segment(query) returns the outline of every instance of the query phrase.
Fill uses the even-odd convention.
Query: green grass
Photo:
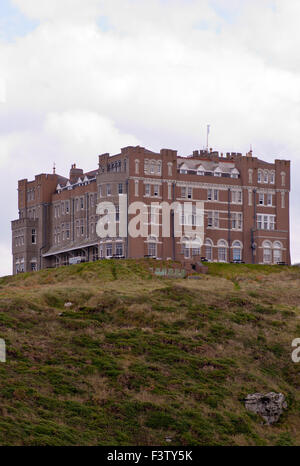
[[[0,337],[7,341],[7,363],[0,365],[0,445],[300,445],[300,421],[299,366],[291,361],[291,340],[300,335],[299,288],[300,269],[294,267],[257,266],[238,264],[209,264],[209,273],[200,280],[177,280],[156,278],[150,273],[149,268],[157,266],[157,262],[149,260],[127,260],[83,264],[0,279]],[[276,426],[263,426],[259,417],[245,410],[243,400],[248,393],[282,391],[288,399],[288,408]],[[65,302],[72,302],[72,308],[65,308]]]

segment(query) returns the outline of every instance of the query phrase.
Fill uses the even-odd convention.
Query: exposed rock
[[[250,411],[260,415],[266,422],[269,425],[277,422],[282,414],[283,410],[287,408],[287,404],[285,400],[285,396],[281,393],[270,392],[266,394],[257,393],[248,395],[245,400],[245,405],[246,409]]]
[[[73,306],[73,303],[69,302],[66,302],[64,305],[65,308],[69,308]]]

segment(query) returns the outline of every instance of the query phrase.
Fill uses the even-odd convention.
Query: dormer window
[[[201,164],[197,169],[197,175],[204,176],[205,172],[204,168]]]
[[[220,168],[221,167],[217,167],[214,171],[214,176],[221,177],[222,172]]]
[[[238,178],[239,174],[239,172],[235,167],[231,172],[231,178],[236,178],[234,179]]]
[[[184,164],[182,164],[180,168],[180,174],[187,174],[188,172],[188,167]]]

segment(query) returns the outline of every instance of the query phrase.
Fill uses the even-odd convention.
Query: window
[[[205,246],[205,256],[208,261],[212,261],[213,256],[212,255],[212,248],[213,244],[211,240],[210,239],[206,239]]]
[[[183,238],[182,241],[182,253],[185,259],[188,259],[190,257],[189,240],[188,238]]]
[[[154,196],[158,196],[159,194],[159,185],[154,185]]]
[[[257,229],[261,230],[262,228],[262,215],[257,215]]]
[[[84,209],[84,199],[82,196],[80,199],[80,209]]]
[[[181,196],[182,198],[186,198],[186,187],[181,187]]]
[[[238,213],[234,212],[231,215],[231,220],[232,226],[231,224],[232,229],[242,230],[242,213]]]
[[[217,201],[219,200],[219,192],[216,188],[214,191],[214,200]]]
[[[281,182],[282,186],[285,186],[285,182],[286,176],[285,172],[282,172],[281,175]]]
[[[208,221],[207,225],[208,227],[212,227],[213,225],[213,212],[209,211],[208,214]]]
[[[70,239],[70,224],[67,224],[66,227],[66,239]]]
[[[116,205],[116,222],[119,222],[120,218],[119,207],[119,205]]]
[[[172,164],[170,161],[168,164],[168,176],[172,176]]]
[[[31,264],[31,271],[37,271],[37,265],[36,261],[32,261]]]
[[[207,226],[210,227],[219,228],[219,212],[213,211],[209,211],[207,215],[208,215],[208,222]]]
[[[65,207],[66,209],[66,213],[68,214],[70,210],[70,205],[69,201],[66,201]]]
[[[231,192],[232,203],[237,204],[241,204],[242,202],[242,191],[238,190],[240,191],[238,191],[235,190]]]
[[[208,189],[207,192],[207,200],[212,200],[212,189]]]
[[[232,247],[233,245],[233,261],[241,261],[242,259],[242,247],[240,242],[238,241],[234,241]]]
[[[150,196],[151,194],[150,184],[145,184],[145,196]]]
[[[275,230],[275,215],[257,215],[257,228],[260,229],[271,230]]]
[[[218,243],[218,258],[219,262],[226,262],[227,260],[227,247],[226,249],[227,244],[224,240],[220,240]]]
[[[259,205],[264,205],[264,194],[263,193],[259,193]]]
[[[93,261],[97,261],[98,259],[98,247],[93,247],[92,252],[92,259]]]
[[[281,208],[285,208],[285,193],[283,192],[281,192]]]
[[[258,170],[258,183],[261,183],[262,181],[262,174],[261,170]]]
[[[106,192],[107,196],[110,196],[111,194],[111,186],[112,185],[108,184],[106,186]]]
[[[63,201],[61,204],[61,212],[63,216],[65,213],[65,204]]]
[[[282,262],[282,245],[279,241],[275,241],[273,245],[274,248],[273,253],[273,260],[275,264]]]
[[[150,174],[154,174],[155,170],[153,161],[150,166]]]
[[[266,263],[271,263],[272,261],[272,255],[271,244],[269,241],[265,241],[263,244],[263,262]]]
[[[275,230],[275,216],[271,215],[269,217],[269,229],[271,230]]]
[[[112,255],[112,243],[107,243],[106,246],[106,257],[112,257],[113,253]]]
[[[118,192],[119,194],[123,194],[123,185],[124,184],[120,183],[118,185]]]
[[[264,183],[268,183],[268,171],[265,170],[264,173]]]
[[[36,229],[32,229],[32,231],[31,240],[32,244],[36,244],[37,235],[36,234]]]
[[[157,172],[160,176],[161,174],[161,162],[159,161],[157,165]]]
[[[275,173],[273,170],[270,175],[270,182],[271,184],[275,184]]]
[[[188,199],[192,199],[192,188],[190,187],[188,187],[188,197],[187,195]]]
[[[272,206],[273,204],[272,200],[273,198],[272,194],[268,194],[267,197],[267,204],[268,206]]]
[[[214,228],[219,228],[219,212],[214,212]]]
[[[157,255],[157,247],[156,238],[152,237],[150,237],[148,241],[148,255],[151,257],[156,257]]]
[[[121,242],[117,242],[116,245],[116,254],[117,256],[121,256],[125,255],[123,253],[123,243]]]

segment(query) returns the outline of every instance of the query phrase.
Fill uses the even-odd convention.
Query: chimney
[[[70,182],[71,184],[75,184],[73,183],[77,182],[78,178],[83,175],[83,170],[78,168],[76,168],[76,164],[74,162],[71,167],[69,176]]]

